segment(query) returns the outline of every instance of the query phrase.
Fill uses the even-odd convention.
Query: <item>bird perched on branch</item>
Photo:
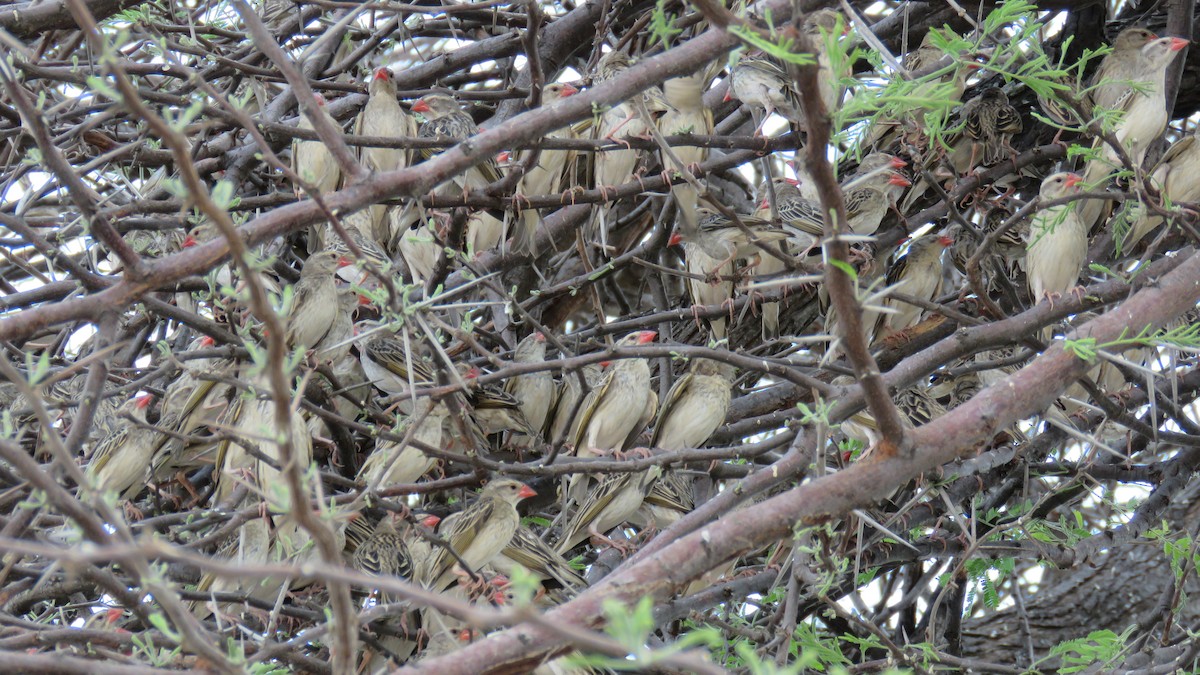
[[[336,282],[336,274],[341,258],[337,252],[328,250],[314,254],[307,259],[301,271],[299,280],[296,285],[291,311],[287,319],[285,339],[289,347],[307,349],[316,345],[329,330],[336,317],[338,309],[338,294]]]
[[[479,133],[479,129],[470,115],[463,111],[455,99],[444,94],[426,94],[411,107],[412,112],[421,113],[426,121],[418,127],[417,136],[421,138],[444,140],[463,141]],[[455,182],[464,190],[482,189],[501,178],[500,171],[493,158],[489,157],[464,173],[461,179],[456,178]],[[424,149],[420,153],[428,159],[441,151],[434,149]]]
[[[442,521],[438,533],[470,569],[464,571],[473,573],[489,563],[509,545],[519,526],[520,518],[515,506],[523,499],[536,496],[536,492],[520,482],[506,479],[498,479],[486,484],[477,500],[461,511],[452,514]],[[455,581],[454,568],[460,563],[444,548],[438,547],[431,553],[421,571],[421,577],[430,589],[441,592]]]
[[[297,140],[293,141],[292,152],[292,168],[294,173],[306,184],[320,194],[334,191],[338,186],[341,176],[340,167],[325,144],[319,140]],[[317,105],[315,114],[325,116],[332,126],[337,124],[326,110],[326,99],[319,94],[314,94]],[[310,131],[314,128],[307,115],[301,114],[297,125],[299,129]],[[297,197],[304,197],[304,190],[301,185],[295,185],[294,189]]]
[[[505,381],[505,390],[519,402],[521,413],[527,423],[535,432],[535,437],[545,429],[551,411],[555,403],[556,389],[553,377],[549,370],[544,370],[515,376]],[[540,331],[527,336],[518,343],[513,356],[513,363],[531,364],[544,362],[546,354],[546,338]]]
[[[609,454],[622,449],[623,443],[643,417],[650,404],[650,364],[645,358],[627,358],[615,361],[583,404],[574,441],[577,455],[585,457]],[[616,343],[617,348],[648,344],[657,337],[656,331],[640,331],[627,335]]]
[[[525,196],[541,196],[559,193],[563,189],[566,172],[576,154],[572,150],[540,149],[536,161],[522,177],[518,185],[517,194]],[[519,252],[534,252],[535,238],[541,219],[538,209],[522,209],[514,227],[512,238],[513,248]],[[542,107],[552,107],[578,93],[578,89],[572,85],[564,83],[552,83],[542,89]],[[569,125],[548,133],[545,138],[556,139],[570,139],[576,137],[573,129]],[[534,150],[525,150],[514,163],[521,166]]]
[[[763,126],[772,113],[778,113],[795,125],[804,125],[804,115],[801,100],[792,85],[792,80],[783,65],[762,52],[750,52],[742,55],[731,70],[727,98],[735,98],[750,107],[755,120],[755,136],[761,135]]]
[[[1040,302],[1044,297],[1051,302],[1075,286],[1086,258],[1088,241],[1087,228],[1071,203],[1039,209],[1032,220],[1026,257],[1026,266],[1031,302]],[[1080,191],[1081,176],[1073,173],[1061,172],[1049,176],[1043,180],[1039,194],[1043,202],[1058,199]]]
[[[1200,144],[1197,140],[1198,127],[1192,134],[1180,139],[1169,148],[1151,173],[1151,181],[1159,190],[1164,200],[1169,200],[1172,204],[1200,202]],[[1145,204],[1138,204],[1131,212],[1133,222],[1121,242],[1122,251],[1129,251],[1147,234],[1163,223],[1163,217],[1152,212]]]
[[[685,374],[674,383],[661,405],[651,439],[651,446],[665,450],[676,450],[701,447],[712,433],[724,422],[730,404],[733,369],[730,365],[711,359],[696,359]]]
[[[444,404],[422,399],[422,406],[408,421],[405,427],[392,430],[393,434],[405,436],[412,441],[407,443],[380,438],[376,440],[374,450],[360,468],[357,480],[367,486],[376,485],[381,489],[391,485],[414,483],[436,465],[437,459],[426,454],[418,445],[441,449],[444,428],[449,412]]]
[[[1139,168],[1149,147],[1165,130],[1169,115],[1165,105],[1166,70],[1179,51],[1189,44],[1187,40],[1171,37],[1145,40],[1154,35],[1143,29],[1127,29],[1116,40],[1122,46],[1105,57],[1097,74],[1104,70],[1103,79],[1094,80],[1097,84],[1105,83],[1094,92],[1093,100],[1098,110],[1115,110],[1124,113],[1110,131],[1124,149],[1134,168]],[[1121,168],[1121,162],[1115,150],[1100,138],[1094,148],[1099,151],[1099,157],[1088,162],[1083,174],[1084,182],[1090,186],[1098,185],[1114,168]],[[1078,206],[1081,221],[1088,232],[1108,208],[1111,202],[1101,199],[1087,199]],[[1140,48],[1132,48],[1139,42],[1144,42]]]
[[[912,241],[905,256],[890,267],[886,279],[887,286],[907,295],[932,302],[941,292],[944,277],[942,253],[953,244],[954,240],[948,236],[927,234]],[[893,311],[880,314],[875,331],[875,339],[880,340],[916,325],[925,309],[894,298],[887,298],[883,305]]]
[[[83,472],[91,485],[101,491],[113,491],[126,500],[132,498],[145,487],[145,477],[152,457],[168,437],[146,426],[139,426],[120,420],[114,427],[96,446]],[[146,424],[147,409],[154,398],[150,394],[134,398],[125,408],[139,423]]]
[[[374,72],[368,85],[368,100],[356,122],[355,135],[391,138],[410,138],[417,135],[417,123],[399,104],[394,76],[388,67],[379,67]],[[373,172],[390,172],[409,166],[409,152],[402,148],[364,147],[360,150],[363,163]],[[369,208],[373,237],[377,241],[386,241],[387,224],[385,220],[388,206],[375,205]]]

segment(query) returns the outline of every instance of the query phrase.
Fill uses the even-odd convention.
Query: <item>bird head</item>
[[[136,398],[134,402],[135,407],[139,410],[143,410],[149,406],[153,399],[152,395],[147,394]]]
[[[541,331],[534,333],[533,339],[537,342],[543,343],[547,340],[545,336]]]
[[[640,345],[652,342],[657,336],[657,331],[647,330],[645,331],[640,331],[637,335],[636,343]]]
[[[393,78],[392,73],[388,67],[379,67],[374,72],[373,79],[378,80],[389,81]]]
[[[948,236],[944,235],[940,235],[937,239],[938,243],[942,246],[947,248],[954,244],[954,239]]]

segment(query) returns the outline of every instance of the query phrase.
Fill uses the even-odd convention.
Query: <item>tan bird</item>
[[[1031,302],[1040,302],[1044,297],[1051,302],[1076,285],[1087,253],[1088,235],[1086,226],[1080,219],[1071,203],[1041,209],[1033,216],[1026,257],[1026,266]],[[1039,195],[1043,201],[1058,199],[1080,191],[1081,178],[1077,174],[1060,172],[1043,179]]]
[[[724,422],[730,404],[733,367],[712,359],[696,359],[685,374],[675,382],[664,400],[655,423],[655,427],[651,439],[651,447],[667,450],[677,450],[702,447],[712,433]]]
[[[517,480],[499,479],[486,485],[477,500],[464,509],[445,518],[437,532],[453,549],[473,573],[489,563],[509,545],[520,524],[520,517],[515,506],[523,499],[536,496],[536,492]],[[456,577],[453,570],[459,563],[446,549],[438,547],[432,552],[422,569],[421,577],[432,591],[442,591],[452,584]]]
[[[584,402],[574,443],[578,457],[588,457],[609,454],[622,449],[622,445],[642,417],[650,402],[650,368],[648,360],[641,358],[628,358],[616,361]],[[647,344],[657,337],[656,331],[640,331],[625,336],[615,346],[619,348]]]
[[[943,252],[955,242],[949,236],[926,234],[912,241],[905,256],[889,268],[886,279],[887,286],[907,295],[932,302],[940,294],[944,276]],[[875,332],[875,339],[880,340],[916,325],[924,312],[923,308],[889,297],[882,303],[893,312],[880,314]]]
[[[292,148],[292,170],[299,178],[320,194],[334,191],[337,187],[341,176],[339,166],[325,144],[319,140],[294,140]],[[319,94],[314,94],[317,103],[316,114],[325,116],[333,126],[337,124],[326,110],[326,100]],[[301,113],[297,128],[313,131],[313,125],[306,115]],[[300,185],[293,186],[297,197],[304,197],[304,191]]]
[[[296,285],[291,310],[287,318],[285,339],[289,347],[307,349],[316,345],[329,330],[338,313],[338,295],[336,277],[340,256],[334,251],[322,251],[309,257],[302,268],[299,280]]]
[[[518,375],[508,379],[505,383],[505,390],[519,402],[520,410],[529,427],[539,435],[545,427],[555,403],[556,389],[552,374],[548,369],[536,372]],[[513,362],[521,364],[533,364],[545,362],[546,352],[546,338],[540,331],[527,336],[518,343],[513,356]]]
[[[1200,144],[1197,139],[1198,126],[1191,134],[1180,139],[1169,148],[1152,172],[1151,180],[1161,193],[1163,198],[1174,204],[1200,202]],[[1157,228],[1163,221],[1162,217],[1152,212],[1142,203],[1133,209],[1133,222],[1121,243],[1122,251],[1128,252],[1147,234]]]
[[[570,150],[542,149],[538,154],[536,162],[521,179],[516,194],[526,196],[544,196],[559,193],[564,187],[565,173],[572,164],[575,152]],[[538,209],[522,209],[515,225],[512,240],[514,249],[519,252],[536,252],[534,245],[541,218]],[[542,107],[553,107],[580,91],[575,87],[565,83],[553,83],[544,87],[542,94]],[[571,139],[576,137],[572,127],[568,125],[546,134],[545,138],[558,139]],[[533,150],[526,150],[515,163],[520,166]]]

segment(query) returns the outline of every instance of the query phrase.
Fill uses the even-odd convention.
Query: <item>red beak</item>
[[[732,96],[730,92],[727,92],[723,99],[723,102],[727,102],[732,100]]]
[[[1068,187],[1072,187],[1083,181],[1082,177],[1077,174],[1072,173],[1066,177],[1065,186]]]
[[[314,94],[314,98],[316,102],[319,106],[324,106],[327,102],[324,96],[318,93],[319,94]]]
[[[435,515],[428,515],[423,519],[419,522],[424,526],[430,528],[436,528],[440,522],[441,518]]]
[[[657,336],[657,331],[643,331],[640,332],[637,340],[637,344],[646,344],[652,342]]]
[[[375,70],[374,79],[381,80],[387,80],[391,79],[391,71],[385,67],[381,67]]]
[[[215,339],[210,336],[205,336],[201,337],[200,342],[200,346],[203,348],[207,348],[215,346]]]
[[[526,485],[522,484],[521,490],[516,495],[521,499],[523,499],[537,496],[537,492],[532,489]]]
[[[681,234],[677,233],[673,233],[670,237],[668,242],[668,246],[673,247],[682,244],[682,238]]]
[[[794,186],[799,186],[801,182],[797,179],[793,178],[784,178],[783,180],[787,183]]]
[[[561,96],[566,97],[574,95],[579,93],[579,89],[569,84],[564,84],[561,91]]]
[[[510,157],[510,153],[506,151],[497,155],[496,160],[499,163],[505,163],[509,161]]]
[[[1173,37],[1170,44],[1170,51],[1178,51],[1188,46],[1189,41],[1181,38]]]
[[[908,179],[898,173],[894,173],[889,179],[889,184],[901,187],[910,187],[912,184]]]
[[[358,306],[362,306],[371,304],[371,300],[367,296],[359,294],[358,297]]]
[[[354,264],[347,258],[343,256],[339,258],[338,263],[338,267],[346,267]]]
[[[907,166],[909,164],[902,159],[898,157],[894,157],[890,162],[890,166],[894,169],[901,169]]]
[[[193,235],[187,235],[184,240],[182,244],[182,248],[189,248],[195,246],[199,243]]]
[[[144,395],[135,399],[135,404],[138,409],[144,409],[150,404],[153,399],[153,395]]]
[[[943,247],[947,247],[951,246],[954,242],[953,238],[944,235],[938,237],[938,241]]]
[[[546,337],[542,332],[538,332],[534,334],[535,342],[546,342]]]
[[[410,109],[414,112],[420,112],[422,113],[431,111],[430,108],[426,102],[422,99],[416,102]]]

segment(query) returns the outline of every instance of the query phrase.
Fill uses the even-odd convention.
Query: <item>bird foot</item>
[[[567,195],[570,195],[570,202],[573,207],[576,203],[576,199],[578,195],[585,193],[587,190],[583,187],[579,185],[575,185],[560,194],[560,203],[565,204]]]
[[[615,549],[624,557],[628,557],[637,550],[637,546],[631,542],[627,541],[619,541],[606,536],[595,530],[593,526],[589,526],[589,532],[591,536],[590,544],[599,549],[611,548]]]

